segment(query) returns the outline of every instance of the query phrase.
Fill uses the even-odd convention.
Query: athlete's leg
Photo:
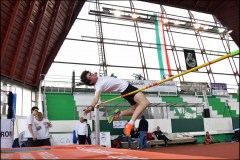
[[[126,136],[130,136],[130,133],[134,125],[134,123],[140,114],[148,107],[149,103],[148,99],[146,98],[142,92],[138,92],[134,97],[134,101],[135,101],[137,105],[135,111],[134,111],[130,121],[129,122],[125,127],[124,132]]]
[[[143,93],[142,92],[138,92],[134,97],[134,100],[137,104],[135,111],[133,113],[131,120],[135,121],[140,115],[148,106],[150,103]]]

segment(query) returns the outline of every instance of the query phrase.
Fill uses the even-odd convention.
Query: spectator
[[[142,149],[142,145],[145,147],[143,148],[147,148],[147,138],[148,126],[148,122],[145,118],[143,114],[141,117],[140,123],[139,121],[139,126],[138,130],[140,134],[139,147],[139,149]]]
[[[35,118],[35,123],[37,131],[37,137],[38,145],[41,146],[51,146],[50,140],[49,129],[50,127],[51,129],[52,125],[48,119],[43,118],[43,114],[40,112],[39,111],[36,120]]]
[[[34,106],[33,108],[32,106],[31,113],[26,119],[27,124],[26,122],[25,136],[24,134],[25,138],[29,139],[27,140],[28,142],[28,147],[38,146],[37,140],[36,136],[37,138],[37,131],[34,121],[34,116],[37,116],[38,112],[38,107]]]
[[[147,140],[154,140],[154,138],[151,132],[147,133]]]
[[[76,133],[76,137],[78,137],[78,140],[79,144],[85,144],[86,142],[86,141],[88,134],[88,128],[86,123],[84,123],[84,121],[83,117],[80,117],[79,121],[76,125],[75,129]]]
[[[124,135],[122,135],[124,134],[120,135],[115,139],[113,141],[112,147],[115,148],[121,148],[121,142],[125,141],[124,140]]]
[[[232,141],[239,142],[239,138],[240,132],[239,128],[237,129],[235,129],[234,132],[235,132],[233,137],[232,140]]]
[[[164,135],[162,131],[161,131],[159,126],[157,126],[157,130],[155,131],[154,132],[154,133],[158,140],[164,140],[165,144],[165,146],[167,146],[167,142],[170,141],[172,140],[170,140]]]
[[[139,134],[138,129],[134,127],[131,132],[131,137],[128,137],[128,146],[130,150],[131,148],[131,142],[132,142],[136,141],[137,143],[137,147],[140,147],[138,146],[139,142]]]
[[[213,138],[209,133],[207,130],[205,137],[204,145],[205,144],[212,144],[213,142]]]
[[[84,121],[87,125],[88,131],[87,141],[90,146],[91,144],[91,128],[89,124],[87,123],[87,119],[84,119]]]

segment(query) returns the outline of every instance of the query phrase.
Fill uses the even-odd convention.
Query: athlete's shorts
[[[133,91],[137,90],[139,89],[135,87],[130,84],[129,84],[127,88],[121,93],[123,95],[129,93]],[[128,96],[124,97],[131,105],[135,105],[136,103],[134,100],[134,96],[137,94],[135,93],[133,94],[132,94]]]

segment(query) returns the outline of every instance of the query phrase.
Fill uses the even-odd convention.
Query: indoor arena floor
[[[114,148],[108,148],[100,146],[92,145],[75,145],[43,147],[27,147],[21,148],[1,149],[1,159],[239,159],[239,142],[234,142],[232,143],[219,143],[208,145],[183,145],[164,147],[154,148],[150,148],[143,150],[118,149]]]

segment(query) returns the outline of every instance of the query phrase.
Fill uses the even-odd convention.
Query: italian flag
[[[156,18],[157,17],[155,21],[155,33],[156,37],[157,51],[159,64],[161,79],[163,79],[163,75],[169,74],[167,75],[172,75],[170,64],[170,63],[166,46],[166,41],[164,33],[164,27],[163,20],[162,16],[155,14]],[[168,71],[165,71],[166,70]]]

